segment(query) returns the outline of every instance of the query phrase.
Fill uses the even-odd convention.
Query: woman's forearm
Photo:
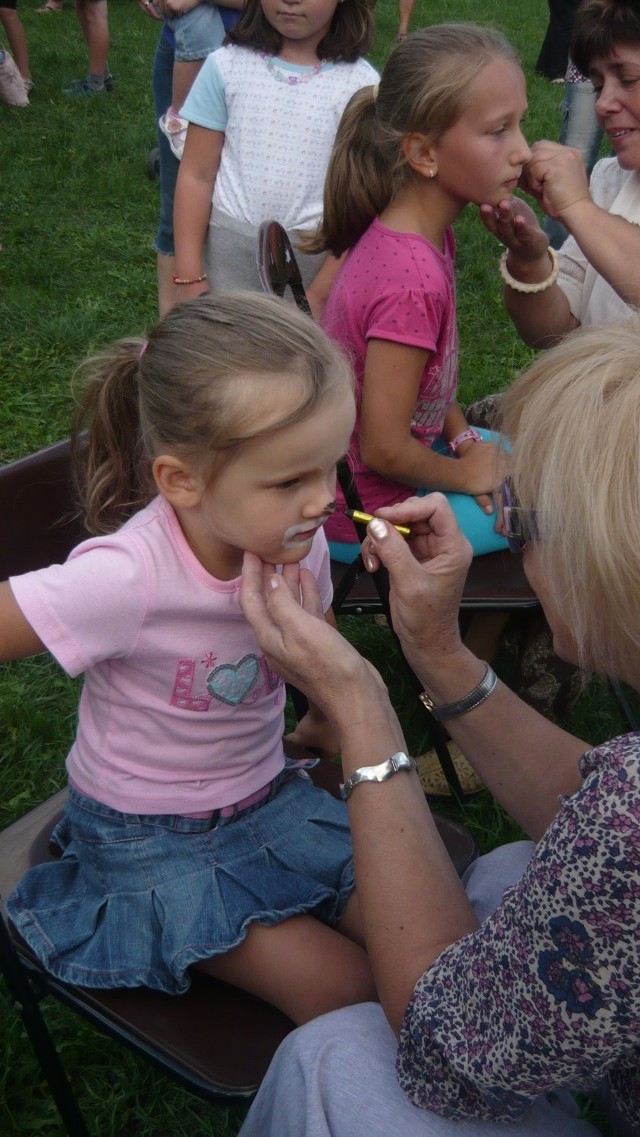
[[[577,201],[561,214],[560,219],[577,242],[582,252],[598,274],[604,278],[625,303],[635,308],[640,307],[640,227],[620,216],[612,214],[596,205],[591,199]]]
[[[537,293],[525,293],[505,284],[503,296],[505,305],[520,337],[528,346],[539,349],[548,347],[577,327],[577,321],[571,313],[567,296],[555,282],[551,287]],[[552,267],[548,252],[535,261],[519,259],[513,251],[507,255],[506,267],[514,280],[526,285],[534,285],[542,282],[548,277]]]
[[[499,681],[494,692],[472,712],[445,720],[447,731],[469,760],[487,788],[532,839],[539,840],[557,812],[559,796],[572,794],[579,785],[578,759],[590,745],[556,726],[526,704],[505,685]],[[462,646],[450,657],[431,654],[422,660],[411,657],[410,662],[437,707],[458,701],[474,689],[483,679],[485,664]]]
[[[477,922],[432,818],[416,773],[399,772],[383,783],[359,783],[349,795],[348,806],[353,845],[357,892],[369,957],[381,1003],[394,1030],[398,1032],[417,980],[446,946],[477,928]],[[406,746],[399,725],[384,692],[373,691],[369,698],[362,698],[362,688],[348,701],[353,711],[344,718],[341,731],[344,779],[363,765],[378,765]]]

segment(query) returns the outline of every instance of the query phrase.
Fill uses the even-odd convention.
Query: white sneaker
[[[29,100],[25,84],[12,57],[7,51],[0,49],[0,101],[6,105],[22,107],[28,105]]]
[[[166,113],[159,118],[159,127],[168,139],[171,149],[176,158],[180,160],[183,153],[188,125],[188,121],[177,114],[170,108]]]

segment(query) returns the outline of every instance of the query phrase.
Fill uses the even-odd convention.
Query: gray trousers
[[[238,1137],[597,1137],[597,1129],[581,1119],[573,1098],[564,1091],[553,1091],[540,1098],[519,1122],[450,1121],[420,1109],[408,1101],[395,1078],[396,1039],[378,1004],[361,1004],[328,1014],[291,1033],[280,1046]],[[527,841],[502,847],[480,859],[466,872],[465,887],[479,919],[484,920],[499,903],[503,889],[520,878],[534,847]]]
[[[204,253],[204,264],[211,292],[222,294],[237,290],[263,292],[257,270],[258,229],[235,219],[215,208],[211,213]],[[326,254],[308,255],[296,250],[296,241],[303,235],[292,229],[289,233],[305,289],[308,289],[325,259]],[[291,294],[287,292],[287,298],[291,298]]]

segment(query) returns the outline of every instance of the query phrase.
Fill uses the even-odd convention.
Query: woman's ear
[[[437,175],[437,164],[434,147],[427,140],[423,134],[415,132],[405,136],[402,145],[403,154],[410,168],[423,177],[430,179]]]
[[[199,503],[204,488],[200,479],[195,477],[186,465],[180,459],[170,455],[161,455],[154,460],[152,468],[153,476],[159,492],[174,508],[191,508]]]

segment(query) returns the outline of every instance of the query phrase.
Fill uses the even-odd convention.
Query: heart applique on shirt
[[[238,705],[251,690],[255,683],[260,672],[259,658],[254,654],[249,654],[242,658],[236,665],[230,664],[223,664],[214,669],[207,678],[207,687],[211,695],[222,702],[233,706]]]

